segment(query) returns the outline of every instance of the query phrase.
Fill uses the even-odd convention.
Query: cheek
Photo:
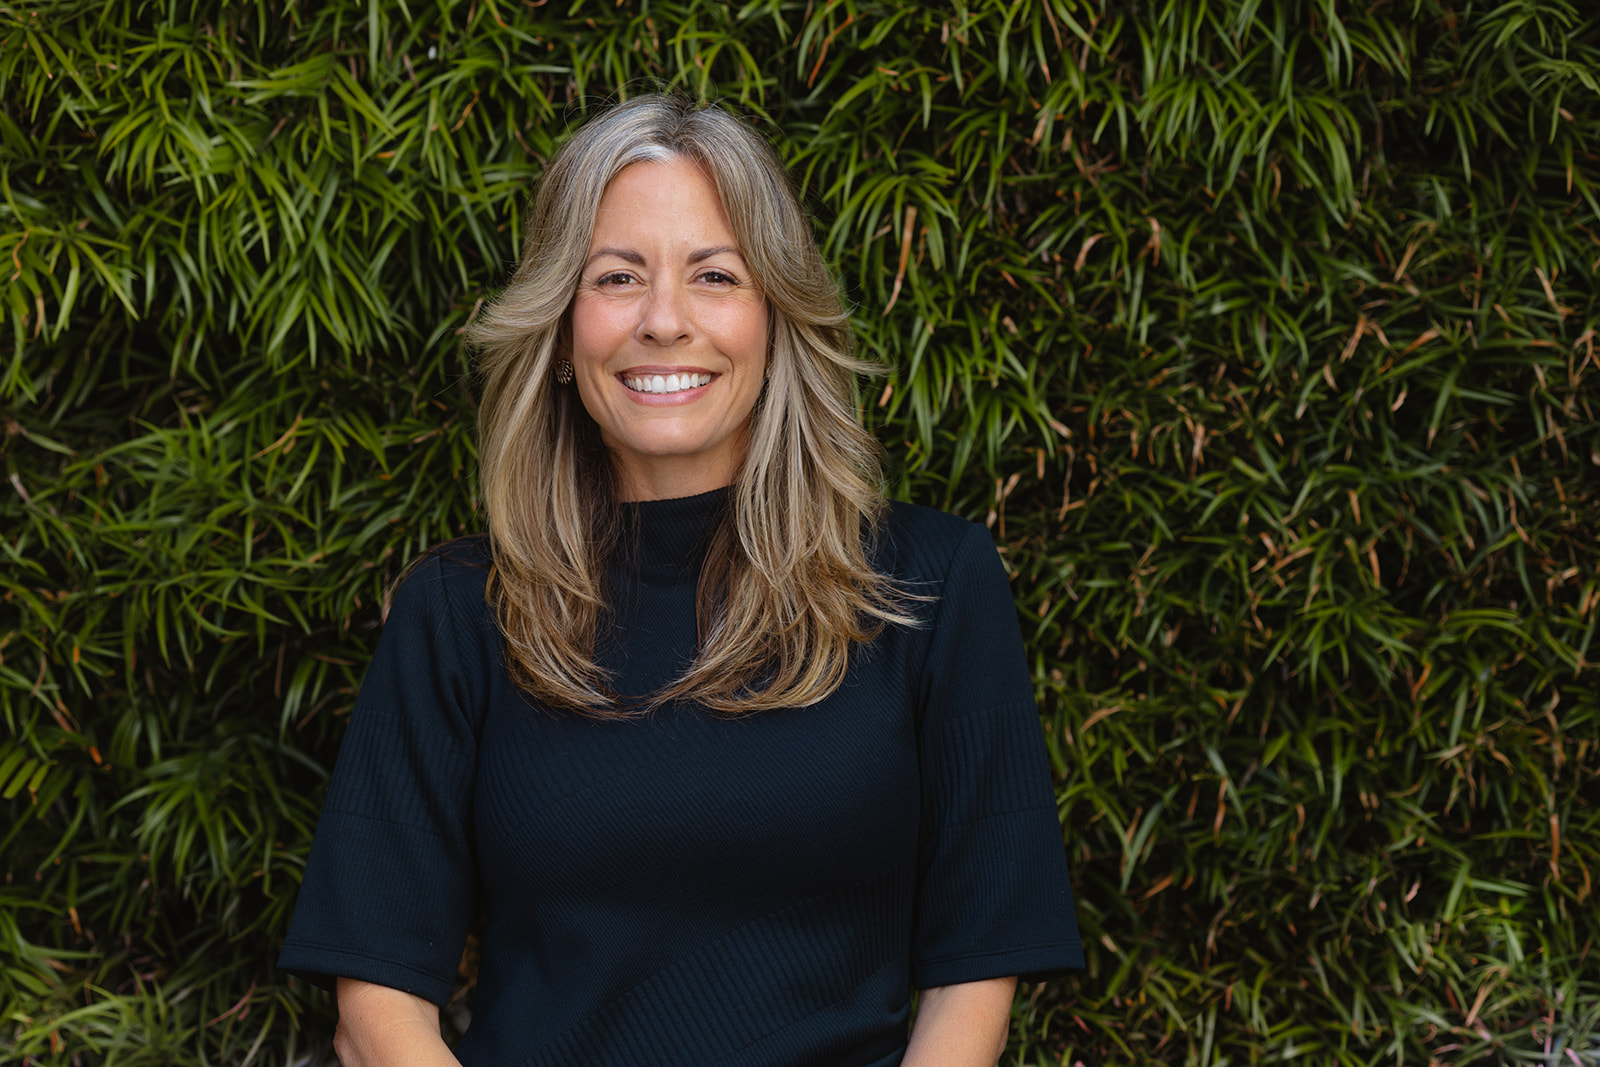
[[[580,296],[573,304],[570,317],[573,354],[580,358],[606,358],[620,341],[629,335],[630,328],[619,308],[602,301],[586,300]]]
[[[759,398],[766,381],[769,344],[769,322],[763,305],[741,323],[741,349],[746,353],[742,368],[742,413],[745,418],[749,417]]]
[[[750,305],[728,307],[720,310],[717,326],[718,332],[722,337],[725,353],[737,361],[747,365],[764,363],[768,345],[768,322],[764,305]]]

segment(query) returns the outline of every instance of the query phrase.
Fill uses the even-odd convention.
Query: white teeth
[[[629,389],[639,392],[659,394],[670,394],[700,387],[709,384],[712,376],[708,372],[695,374],[680,374],[627,377],[623,381]]]

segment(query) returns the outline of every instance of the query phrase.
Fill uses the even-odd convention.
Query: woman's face
[[[659,499],[692,495],[732,483],[742,460],[750,417],[763,383],[768,339],[767,306],[735,241],[713,183],[696,163],[677,159],[630,165],[610,182],[600,203],[586,264],[571,309],[571,357],[578,393],[617,463],[622,499]]]

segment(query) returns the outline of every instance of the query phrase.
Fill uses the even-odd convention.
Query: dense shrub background
[[[296,1063],[327,1039],[331,1006],[272,969],[329,767],[394,575],[421,547],[475,528],[471,371],[457,332],[507,274],[528,186],[572,122],[616,94],[667,84],[758,116],[800,175],[852,299],[863,347],[893,368],[862,400],[889,453],[894,493],[989,520],[1010,566],[1036,673],[1091,963],[1083,976],[1021,991],[1008,1063],[1600,1063],[1600,721],[1593,639],[1600,616],[1600,436],[1596,435],[1600,14],[1581,0],[1167,0],[701,2],[493,0],[12,0],[0,10],[1,455],[0,754],[0,1059],[36,1063]]]

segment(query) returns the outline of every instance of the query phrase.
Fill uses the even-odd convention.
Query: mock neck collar
[[[726,508],[730,491],[726,486],[706,492],[688,497],[622,503],[625,534],[621,561],[643,579],[651,581],[697,580],[709,536]]]

